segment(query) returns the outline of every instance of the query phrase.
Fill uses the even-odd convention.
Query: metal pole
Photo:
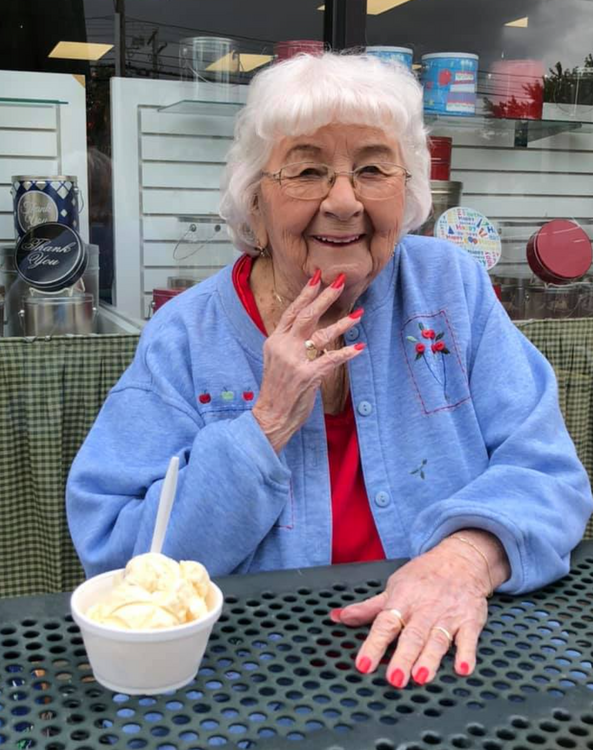
[[[354,47],[364,47],[366,43],[366,0],[325,0],[324,27],[324,42],[335,51]]]
[[[147,41],[147,45],[151,45],[152,74],[154,78],[158,78],[158,55],[157,46],[158,42],[157,37],[158,31],[159,30],[155,29],[150,36]]]
[[[116,0],[115,25],[115,44],[116,48],[115,63],[115,75],[121,77],[126,77],[126,70],[125,17],[125,0]]]

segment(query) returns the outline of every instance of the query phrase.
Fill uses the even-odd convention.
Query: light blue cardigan
[[[569,553],[581,538],[593,505],[588,479],[562,421],[553,369],[535,347],[518,331],[496,299],[486,272],[467,254],[444,241],[408,236],[398,246],[393,258],[359,301],[366,313],[346,337],[349,344],[364,340],[368,348],[348,366],[367,495],[387,558],[412,557],[426,551],[460,527],[486,528],[503,542],[511,563],[512,577],[498,590],[519,593],[544,585],[569,571]],[[123,566],[132,555],[149,550],[160,489],[171,455],[180,456],[179,486],[163,551],[174,558],[201,560],[213,575],[330,564],[332,519],[324,414],[319,396],[309,420],[277,456],[251,414],[261,381],[263,337],[236,296],[229,267],[166,304],[145,327],[134,361],[111,392],[72,467],[67,488],[67,512],[72,538],[88,575]]]

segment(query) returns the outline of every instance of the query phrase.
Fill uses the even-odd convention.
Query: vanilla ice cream
[[[206,598],[210,583],[209,575],[203,565],[194,561],[176,561],[162,554],[148,553],[133,557],[116,580],[113,588],[107,596],[91,606],[86,613],[89,618],[104,625],[130,630],[153,630],[180,625],[197,620],[207,614]]]

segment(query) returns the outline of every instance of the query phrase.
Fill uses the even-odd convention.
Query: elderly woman
[[[180,456],[180,481],[164,549],[170,557],[200,560],[216,575],[366,560],[411,558],[389,578],[382,594],[331,613],[333,619],[349,626],[372,625],[355,661],[359,672],[373,672],[391,643],[397,641],[386,675],[395,687],[430,681],[452,642],[456,646],[455,671],[470,674],[476,664],[476,645],[487,616],[486,598],[494,591],[518,593],[542,586],[568,572],[570,551],[581,538],[592,504],[588,480],[561,419],[552,367],[514,326],[495,297],[487,273],[467,254],[446,242],[406,234],[424,222],[430,209],[427,139],[423,124],[421,88],[409,73],[364,56],[326,54],[319,58],[304,55],[271,67],[253,80],[229,155],[221,211],[242,254],[235,264],[168,303],[145,328],[133,363],[113,389],[73,465],[68,485],[67,510],[73,539],[88,575],[119,567],[149,548],[161,486],[171,455]]]

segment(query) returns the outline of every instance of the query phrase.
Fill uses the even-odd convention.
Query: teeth
[[[336,244],[344,244],[358,239],[361,235],[358,235],[347,238],[338,239],[320,236],[319,239],[324,241],[329,242]]]

